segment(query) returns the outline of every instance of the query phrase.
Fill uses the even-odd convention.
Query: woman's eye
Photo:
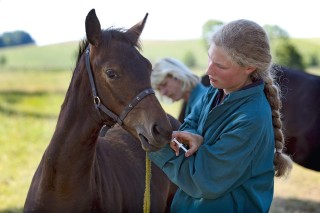
[[[221,69],[225,69],[227,68],[222,65],[218,64],[217,67]]]
[[[114,70],[110,69],[109,68],[106,72],[107,77],[111,79],[115,79],[117,76],[116,72]]]

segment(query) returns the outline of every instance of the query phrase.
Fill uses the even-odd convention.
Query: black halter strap
[[[94,80],[92,73],[90,62],[90,51],[89,46],[86,50],[86,69],[88,73],[91,87],[93,96],[93,100],[95,107],[98,111],[101,110],[110,117],[121,126],[122,125],[124,120],[127,115],[142,99],[148,95],[153,94],[155,93],[153,89],[152,88],[148,88],[139,93],[124,109],[121,113],[120,116],[118,116],[102,104],[100,99],[98,95],[97,94],[96,88]]]

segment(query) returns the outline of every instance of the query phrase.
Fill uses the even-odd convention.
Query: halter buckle
[[[99,97],[100,96],[94,96],[93,101],[96,107],[99,107],[101,103],[101,101]]]

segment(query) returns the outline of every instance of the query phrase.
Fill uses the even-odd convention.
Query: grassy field
[[[0,49],[0,56],[5,55],[7,59],[6,67],[0,67],[0,195],[0,213],[21,212],[31,180],[43,153],[50,140],[56,124],[58,114],[71,78],[78,42],[60,44],[41,47],[27,46],[20,48]],[[303,168],[295,164],[291,176],[287,179],[276,179],[275,186],[275,197],[270,213],[303,213],[320,212],[320,173]],[[186,51],[195,51],[199,64],[197,68],[200,75],[206,64],[206,52],[198,41],[181,41],[180,45],[175,42],[166,42],[167,46],[162,42],[145,41],[143,48],[143,54],[153,62],[164,56],[176,57],[181,59]],[[175,116],[179,113],[180,102],[172,105],[162,103],[165,110]],[[310,71],[320,75],[319,68]]]

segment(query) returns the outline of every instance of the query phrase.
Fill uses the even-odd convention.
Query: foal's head
[[[99,109],[103,122],[110,124],[115,123],[117,119],[121,125],[134,136],[140,139],[143,148],[147,151],[153,151],[158,149],[168,143],[171,139],[172,128],[162,107],[150,88],[151,88],[150,76],[152,67],[150,61],[141,55],[139,51],[140,47],[139,42],[139,38],[143,30],[148,15],[147,13],[143,20],[127,30],[110,28],[106,30],[101,30],[100,23],[93,8],[88,14],[86,18],[86,32],[88,44],[87,49],[87,53],[89,57],[89,61],[97,91],[100,100],[95,99],[118,117],[122,112],[122,117],[116,119]],[[123,113],[124,109],[127,113]]]

